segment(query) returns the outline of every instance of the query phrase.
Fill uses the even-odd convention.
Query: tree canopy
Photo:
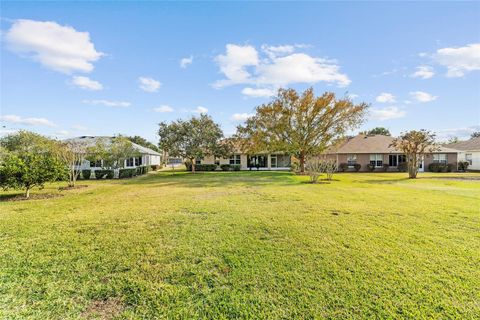
[[[414,179],[417,177],[420,162],[422,158],[426,153],[430,153],[439,149],[435,142],[435,134],[429,131],[421,129],[423,130],[414,130],[403,133],[398,137],[393,140],[391,146],[392,146],[405,154],[406,156],[409,178]]]
[[[363,122],[368,103],[354,104],[349,98],[337,99],[334,93],[326,92],[320,96],[315,96],[312,87],[300,94],[293,89],[280,89],[276,97],[270,102],[257,107],[255,115],[248,119],[245,124],[237,127],[236,137],[245,152],[252,154],[261,151],[279,151],[292,154],[299,159],[301,172],[305,170],[305,159],[310,156],[317,155],[324,151],[332,141],[342,136],[349,130],[357,127]]]
[[[86,160],[92,161],[103,160],[103,168],[122,168],[126,159],[139,156],[140,154],[135,148],[130,140],[125,137],[121,136],[116,136],[109,141],[103,140],[98,140],[95,145],[95,146],[87,148],[87,153]]]
[[[391,136],[391,135],[390,131],[386,128],[382,127],[375,127],[375,128],[365,131],[361,132],[361,134],[372,135],[376,135],[376,134],[380,135]]]
[[[133,136],[126,136],[126,138],[132,142],[144,147],[149,148],[155,151],[159,152],[159,149],[156,145],[142,137],[137,135]]]
[[[159,124],[159,144],[160,148],[171,156],[176,157],[181,157],[190,161],[192,165],[192,172],[195,172],[195,159],[202,159],[206,156],[214,155],[215,156],[226,156],[230,151],[229,145],[223,142],[224,135],[219,125],[213,121],[211,117],[202,113],[199,117],[193,117],[187,121],[181,120],[174,121],[170,123],[163,122]]]
[[[46,182],[51,182],[65,178],[66,172],[66,168],[63,162],[59,159],[56,151],[58,146],[58,142],[35,133],[26,131],[21,131],[7,136],[0,140],[2,150],[0,154],[0,186],[5,190],[10,189],[23,189],[25,192],[25,197],[28,198],[30,194],[30,190],[35,187],[42,188]]]

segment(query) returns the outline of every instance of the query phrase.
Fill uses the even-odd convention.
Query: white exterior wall
[[[458,161],[466,161],[466,154],[472,154],[472,163],[473,164],[469,165],[468,169],[473,170],[480,170],[480,151],[463,151],[458,153]]]
[[[271,155],[267,153],[267,167],[258,168],[261,170],[288,170],[291,168],[287,167],[283,167],[273,168],[271,166]],[[248,156],[245,154],[240,154],[240,162],[241,170],[251,170],[248,166]],[[214,156],[206,156],[205,158],[201,160],[201,164],[214,164],[215,160]],[[228,164],[230,163],[230,159],[228,158],[220,158],[220,165],[224,164]],[[252,168],[252,171],[256,170],[256,168]]]

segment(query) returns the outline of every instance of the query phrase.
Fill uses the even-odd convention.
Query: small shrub
[[[224,171],[229,171],[231,168],[230,164],[223,164],[221,165],[220,166],[221,170]]]
[[[195,166],[196,171],[215,171],[217,167],[217,165],[215,164],[200,164]]]
[[[469,164],[470,163],[465,161],[462,161],[458,162],[458,170],[465,172],[467,171]]]
[[[162,166],[160,165],[151,165],[150,167],[151,171],[156,171],[160,169],[161,169]]]
[[[125,178],[130,178],[136,175],[136,169],[134,168],[127,168],[125,169],[120,169],[119,172],[119,177],[120,179]]]
[[[231,165],[232,170],[235,171],[240,171],[241,167],[241,165]]]
[[[400,172],[407,172],[408,168],[408,167],[406,162],[402,162],[397,165],[397,170]]]
[[[390,164],[383,164],[383,171],[387,172],[390,166],[388,165]]]
[[[113,179],[114,175],[114,170],[95,170],[94,172],[96,180],[97,179],[105,179],[103,178],[109,179]]]
[[[354,166],[354,168],[356,172],[360,171],[361,167],[361,164],[357,163],[355,163]]]
[[[447,172],[451,172],[454,171],[454,164],[449,163],[448,165],[447,163],[446,170]]]
[[[323,166],[321,160],[317,158],[311,158],[306,161],[305,165],[305,169],[308,174],[310,178],[310,182],[312,183],[316,183],[323,171]]]
[[[439,163],[431,163],[430,165],[429,163],[428,170],[431,172],[447,172],[449,168],[447,164]]]
[[[139,166],[135,168],[136,170],[136,175],[142,175],[143,173],[143,167],[141,166]]]
[[[87,180],[91,178],[91,174],[92,172],[89,168],[88,170],[86,169],[87,170],[82,170],[82,175],[83,179],[86,179]]]
[[[348,164],[346,163],[340,163],[340,165],[338,167],[338,171],[343,172],[347,171],[348,168]]]
[[[367,164],[366,167],[367,170],[371,172],[373,172],[375,169],[375,165],[371,164]]]

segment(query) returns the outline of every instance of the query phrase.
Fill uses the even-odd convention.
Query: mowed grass
[[[480,178],[480,174],[420,174],[420,179],[408,180],[405,173],[337,174],[331,183],[307,184],[308,177],[278,172],[180,173],[160,172],[130,180],[79,182],[89,187],[59,192],[57,183],[37,193],[61,194],[61,197],[23,201],[5,201],[5,191],[0,206],[0,319],[239,319],[406,318],[415,319],[480,318],[480,180],[459,180],[452,177]]]

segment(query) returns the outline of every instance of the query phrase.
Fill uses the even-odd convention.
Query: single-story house
[[[138,166],[143,166],[160,165],[161,161],[161,154],[151,149],[137,144],[132,142],[133,147],[141,154],[137,157],[131,158],[124,160],[124,168],[135,168]],[[70,141],[84,145],[86,147],[92,147],[96,145],[100,141],[108,145],[112,142],[113,137],[103,136],[81,136],[74,138],[68,139],[65,141]],[[88,169],[96,170],[98,169],[102,169],[103,160],[99,160],[95,162],[91,162],[86,159],[80,166],[79,170]]]
[[[389,171],[397,170],[397,166],[401,163],[406,161],[406,156],[400,151],[391,146],[394,138],[390,136],[380,135],[370,135],[360,134],[356,136],[349,138],[327,152],[327,156],[336,159],[337,164],[347,163],[349,170],[353,170],[355,164],[361,164],[360,171],[368,171],[367,165],[371,164],[375,166],[376,170],[380,170],[385,164],[389,164]],[[419,166],[419,172],[428,171],[428,166],[432,163],[452,164],[453,170],[457,171],[457,156],[458,150],[441,146],[440,145],[439,149],[424,156]]]
[[[446,147],[455,149],[459,150],[458,157],[458,161],[464,161],[469,163],[468,169],[475,170],[480,170],[480,137],[476,137],[466,141],[462,141],[446,145]]]

